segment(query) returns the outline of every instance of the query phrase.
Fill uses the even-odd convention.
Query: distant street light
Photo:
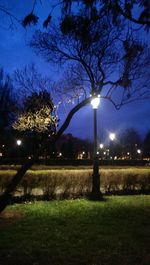
[[[18,157],[22,156],[21,155],[21,147],[20,147],[22,144],[22,140],[18,139],[17,138],[16,143],[18,147],[17,149]]]
[[[93,175],[92,182],[93,180],[92,187],[92,198],[95,199],[100,199],[101,195],[100,188],[100,182],[99,167],[99,163],[97,149],[97,111],[100,101],[100,95],[94,94],[92,98],[91,103],[94,113],[94,142],[93,159]]]
[[[19,147],[22,143],[22,142],[19,138],[16,142],[16,143]]]
[[[114,160],[114,141],[116,138],[116,137],[115,133],[110,133],[109,136],[110,141],[111,139],[112,145],[111,143],[112,149],[111,147],[112,151],[112,163]]]
[[[99,145],[100,151],[100,158],[102,161],[103,157],[103,151],[104,145],[102,143]]]
[[[140,154],[141,154],[141,150],[139,149],[137,149],[137,153]]]
[[[142,158],[142,153],[141,149],[137,149],[138,158],[142,159],[140,158]]]
[[[103,149],[104,145],[102,144],[99,145],[100,149]]]
[[[116,137],[115,133],[111,133],[110,132],[109,137],[111,141],[114,141]]]

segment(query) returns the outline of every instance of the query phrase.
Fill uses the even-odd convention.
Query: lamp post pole
[[[100,191],[100,182],[99,165],[99,161],[97,153],[97,110],[100,100],[99,96],[96,97],[95,97],[91,100],[91,104],[93,108],[94,120],[93,118],[94,122],[93,126],[94,128],[94,137],[93,154],[93,166],[92,183],[92,199],[94,199],[96,200],[101,198],[102,196],[101,192]]]
[[[92,193],[93,197],[98,198],[100,194],[100,181],[99,166],[99,162],[97,152],[97,109],[93,109],[94,113],[94,142],[93,159],[93,177],[92,181],[93,181],[92,189]]]
[[[111,142],[110,146],[112,155],[112,166],[114,163],[114,141],[116,138],[116,137],[115,133],[111,133],[110,132],[109,137],[111,141],[110,144]]]
[[[18,155],[17,153],[19,160],[21,157],[21,149],[20,149],[22,144],[22,140],[18,139],[17,140],[16,142],[17,146],[17,151]]]

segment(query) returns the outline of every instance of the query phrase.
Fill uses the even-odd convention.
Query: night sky
[[[14,25],[13,29],[9,29],[10,22],[8,18],[4,17],[1,13],[0,18],[0,66],[3,67],[5,72],[12,74],[14,70],[18,69],[22,69],[26,64],[34,63],[42,74],[48,76],[52,74],[52,68],[44,61],[42,57],[36,56],[32,50],[27,45],[29,42],[33,32],[34,32],[35,28],[33,27],[25,29],[18,24]],[[116,135],[126,128],[134,128],[144,137],[147,131],[150,130],[150,100],[140,101],[129,104],[124,106],[119,110],[115,110],[111,103],[106,101],[107,100],[102,100],[99,107],[98,112],[98,137],[101,142],[101,135],[105,134],[105,137],[111,131],[116,133]],[[92,139],[93,131],[92,127],[93,123],[92,110],[91,106],[85,107],[76,114],[72,120],[71,123],[66,132],[71,133],[75,136],[86,139]],[[11,7],[9,3],[12,13],[21,18],[30,12],[30,1],[19,1],[14,0],[10,1],[0,1],[0,3],[6,3],[11,2]],[[43,7],[41,12],[42,16],[39,21],[42,25],[42,17],[45,18],[46,14],[47,6],[43,4]],[[53,68],[53,74],[56,75],[58,70]],[[60,117],[61,121],[65,118],[65,114]],[[39,8],[41,9],[41,5]]]

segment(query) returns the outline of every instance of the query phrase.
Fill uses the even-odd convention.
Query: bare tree
[[[135,33],[132,31],[121,22],[119,26],[115,26],[110,21],[108,15],[102,15],[100,19],[92,19],[87,16],[79,16],[79,14],[63,20],[60,27],[52,25],[47,32],[35,31],[31,45],[39,55],[40,52],[46,60],[58,65],[65,66],[66,71],[68,71],[68,76],[71,76],[70,80],[75,82],[70,82],[71,86],[66,89],[64,85],[64,94],[69,94],[70,98],[76,105],[76,109],[79,110],[78,106],[85,105],[90,99],[90,95],[94,96],[98,94],[103,98],[109,100],[118,110],[123,105],[139,99],[146,99],[150,98],[150,92],[148,84],[149,74],[150,76],[149,61],[150,56],[148,47],[140,41],[138,39]],[[98,181],[97,184],[93,180],[93,188],[92,186],[93,197],[97,198],[99,197],[100,187]],[[67,122],[71,121],[72,115],[70,113],[74,114],[74,108],[72,109],[67,118]],[[55,139],[60,135],[66,123],[64,124],[57,133]],[[76,84],[78,84],[78,93],[76,93]]]
[[[40,53],[48,62],[63,66],[67,69],[68,76],[76,77],[70,88],[65,85],[59,92],[65,93],[66,89],[70,99],[74,101],[74,106],[69,112],[64,122],[53,138],[55,142],[65,130],[69,124],[74,114],[91,101],[90,94],[94,95],[98,93],[102,96],[100,97],[108,100],[113,103],[118,110],[123,104],[131,102],[135,100],[150,98],[150,91],[148,86],[149,70],[149,51],[146,45],[139,40],[135,32],[122,21],[118,25],[114,25],[109,16],[105,13],[95,18],[81,12],[80,14],[70,16],[63,19],[61,25],[57,27],[52,25],[46,32],[36,31],[31,44],[38,54]],[[1,199],[1,203],[0,210],[2,211],[6,206],[12,193],[28,168],[36,161],[34,159],[26,162],[14,177]],[[77,82],[78,79],[78,89],[76,94]],[[99,190],[100,186],[95,189]]]
[[[65,32],[68,21],[62,23],[61,30],[58,27],[52,26],[48,32],[44,32],[36,31],[30,46],[38,53],[42,54],[46,60],[60,65],[64,65],[69,76],[73,76],[69,79],[77,82],[78,88],[77,99],[81,101],[84,97],[88,97],[91,93],[98,92],[102,97],[110,100],[118,110],[123,104],[137,100],[145,99],[150,96],[150,92],[148,84],[149,74],[149,50],[147,46],[140,41],[134,33],[128,29],[124,28],[123,26],[115,27],[109,21],[109,17],[105,16],[96,22],[86,18],[73,18],[71,27]],[[76,85],[73,81],[72,86],[68,92],[70,92],[70,97],[75,95],[75,90]]]
[[[25,96],[29,96],[31,94],[35,92],[41,91],[45,91],[45,90],[51,93],[51,88],[53,87],[53,83],[51,79],[48,77],[43,77],[39,72],[37,68],[34,64],[29,64],[31,65],[26,66],[21,70],[19,69],[14,72],[14,82],[16,89],[21,97],[25,98]]]

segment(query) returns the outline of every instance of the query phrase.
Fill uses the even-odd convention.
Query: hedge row
[[[90,193],[91,189],[92,175],[92,169],[47,169],[49,170],[43,169],[45,170],[30,170],[28,171],[19,185],[14,195],[20,197],[22,196],[26,198],[29,197],[40,197],[43,199],[51,200],[52,199],[73,198],[85,196]],[[122,169],[120,168],[108,169],[105,168],[101,170],[101,189],[102,193],[107,194],[137,194],[142,193],[146,194],[150,193],[150,169],[138,168],[130,168]],[[4,191],[7,186],[13,175],[17,171],[4,169],[0,171],[0,194]]]

